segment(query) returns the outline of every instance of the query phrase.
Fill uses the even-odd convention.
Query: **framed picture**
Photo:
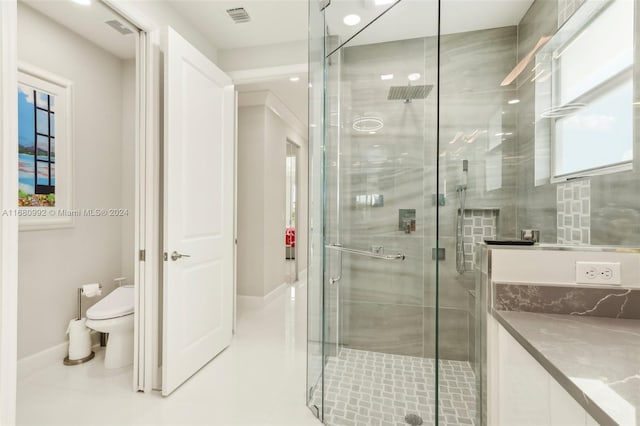
[[[18,146],[19,176],[18,209],[20,230],[30,230],[69,227],[74,224],[73,181],[72,82],[27,64],[20,63],[18,73]]]

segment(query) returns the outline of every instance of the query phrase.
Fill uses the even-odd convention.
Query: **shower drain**
[[[405,422],[410,425],[414,426],[418,426],[423,424],[423,420],[419,415],[413,414],[407,414],[405,417]]]

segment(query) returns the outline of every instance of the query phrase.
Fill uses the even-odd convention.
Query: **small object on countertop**
[[[484,242],[488,245],[504,245],[525,246],[531,246],[535,244],[536,243],[532,240],[497,240],[485,239]]]
[[[540,240],[540,232],[539,230],[531,229],[522,229],[521,232],[521,239],[524,240],[530,240],[535,242],[539,242]]]

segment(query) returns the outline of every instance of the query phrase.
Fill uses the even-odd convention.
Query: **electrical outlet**
[[[576,283],[594,284],[598,284],[621,285],[621,268],[619,262],[576,262]]]

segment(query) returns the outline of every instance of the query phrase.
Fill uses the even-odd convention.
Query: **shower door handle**
[[[338,269],[338,275],[334,277],[330,273],[329,283],[331,284],[335,284],[341,280],[342,276],[342,252],[337,252],[338,258],[338,263],[339,265],[337,269]],[[333,244],[329,246],[326,247],[342,247],[342,245],[340,244]],[[334,264],[330,261],[330,265]]]
[[[331,244],[326,246],[326,247],[340,252],[344,252],[362,256],[384,260],[397,260],[404,261],[406,258],[406,254],[404,253],[389,254],[389,255],[375,253],[371,251],[367,251],[361,250],[356,249],[346,248],[339,244]]]

